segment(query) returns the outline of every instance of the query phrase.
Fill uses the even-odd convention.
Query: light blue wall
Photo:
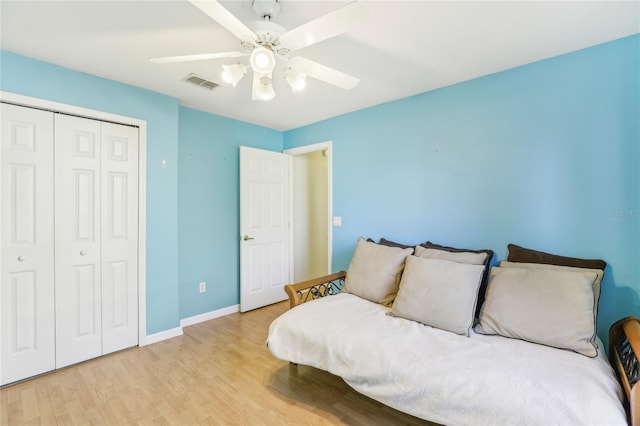
[[[0,51],[0,90],[121,115],[147,120],[147,242],[147,335],[179,326],[178,285],[178,219],[177,215],[178,151],[178,101],[174,98],[28,58],[5,51]],[[166,167],[161,167],[162,159],[166,160]]]
[[[343,227],[334,229],[333,263],[336,270],[347,268],[358,237],[384,237],[406,243],[432,242],[470,248],[492,248],[498,261],[506,258],[508,242],[568,256],[605,259],[608,263],[603,286],[598,333],[604,338],[611,323],[623,316],[640,314],[640,35],[609,43],[324,121],[284,133],[284,147],[289,148],[329,140],[333,140],[333,213],[342,217]]]
[[[408,243],[432,242],[497,251],[497,260],[505,259],[507,242],[565,255],[603,258],[609,263],[603,287],[599,332],[603,337],[612,321],[626,315],[640,315],[640,85],[640,36],[635,36],[354,113],[284,133],[177,106],[177,99],[2,51],[0,55],[0,90],[148,120],[147,226],[147,334],[179,326],[179,319],[238,304],[238,147],[242,144],[276,151],[326,140],[333,140],[334,213],[343,217],[343,227],[334,229],[333,261],[335,270],[347,268],[358,236],[385,237]],[[209,290],[202,296],[197,291],[197,282],[206,280]]]
[[[282,132],[217,116],[180,106],[179,181],[179,218],[180,308],[181,319],[234,305],[239,304],[239,149],[240,145],[282,152]],[[207,282],[207,292],[200,294],[198,284],[201,280]]]

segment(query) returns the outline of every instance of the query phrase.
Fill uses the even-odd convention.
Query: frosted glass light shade
[[[275,55],[271,50],[264,47],[258,47],[252,51],[250,58],[250,63],[254,71],[263,74],[268,74],[272,72],[275,66]]]
[[[260,78],[260,82],[256,89],[255,94],[258,99],[267,101],[273,99],[275,96],[275,92],[272,84],[272,80],[265,76]]]
[[[306,86],[306,81],[307,73],[302,73],[291,69],[286,72],[285,78],[294,92],[302,91]]]
[[[222,65],[223,70],[222,77],[223,81],[230,84],[235,88],[238,83],[244,76],[246,72],[247,67],[245,65],[237,63],[239,64],[226,65]]]

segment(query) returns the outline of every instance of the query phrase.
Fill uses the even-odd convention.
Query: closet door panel
[[[53,113],[6,104],[0,104],[1,129],[0,146],[1,186],[0,209],[1,216],[0,233],[1,262],[0,267],[0,385],[6,384],[55,369],[54,291],[53,174]]]
[[[101,299],[100,194],[101,177],[100,160],[100,121],[57,114],[55,121],[55,247],[56,337],[56,368],[62,367],[101,355],[102,351],[102,303]]]
[[[101,236],[102,252],[103,350],[105,354],[138,344],[138,248],[137,244],[138,228],[138,129],[130,126],[102,123],[102,174],[101,179],[102,229]]]

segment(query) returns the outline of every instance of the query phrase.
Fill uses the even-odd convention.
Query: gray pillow
[[[405,262],[406,257],[412,253],[413,248],[404,249],[396,247],[391,247],[369,242],[360,237],[346,275],[344,291],[358,296],[376,303],[380,303],[386,306],[390,306],[395,298]]]
[[[391,311],[392,315],[416,321],[437,328],[467,336],[473,323],[477,295],[485,265],[474,265],[439,259],[433,259],[409,256],[402,277],[399,290]]]
[[[435,259],[447,260],[462,263],[478,265],[484,265],[488,255],[484,252],[468,252],[464,251],[454,252],[433,248],[428,248],[418,245],[415,249],[415,255],[419,257]]]
[[[593,285],[597,277],[597,273],[586,271],[578,271],[494,267],[491,271],[485,301],[480,313],[479,323],[474,330],[482,334],[494,334],[573,351],[591,357],[597,356]]]

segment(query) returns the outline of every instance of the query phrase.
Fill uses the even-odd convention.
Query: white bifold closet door
[[[139,135],[138,128],[103,122],[101,138],[102,153],[101,160],[101,244],[102,320],[103,354],[138,345],[138,233],[138,169]]]
[[[1,260],[0,269],[0,384],[5,384],[55,369],[54,254],[53,177],[53,113],[4,104],[0,104],[1,134],[0,143],[1,189],[0,206],[1,210],[0,239]]]
[[[1,178],[0,221],[0,386],[138,344],[138,128],[1,103],[0,116],[1,125],[0,154]]]
[[[55,252],[56,368],[136,345],[138,341],[137,288],[138,250],[137,246],[138,188],[137,176],[138,128],[58,114],[55,121]]]

